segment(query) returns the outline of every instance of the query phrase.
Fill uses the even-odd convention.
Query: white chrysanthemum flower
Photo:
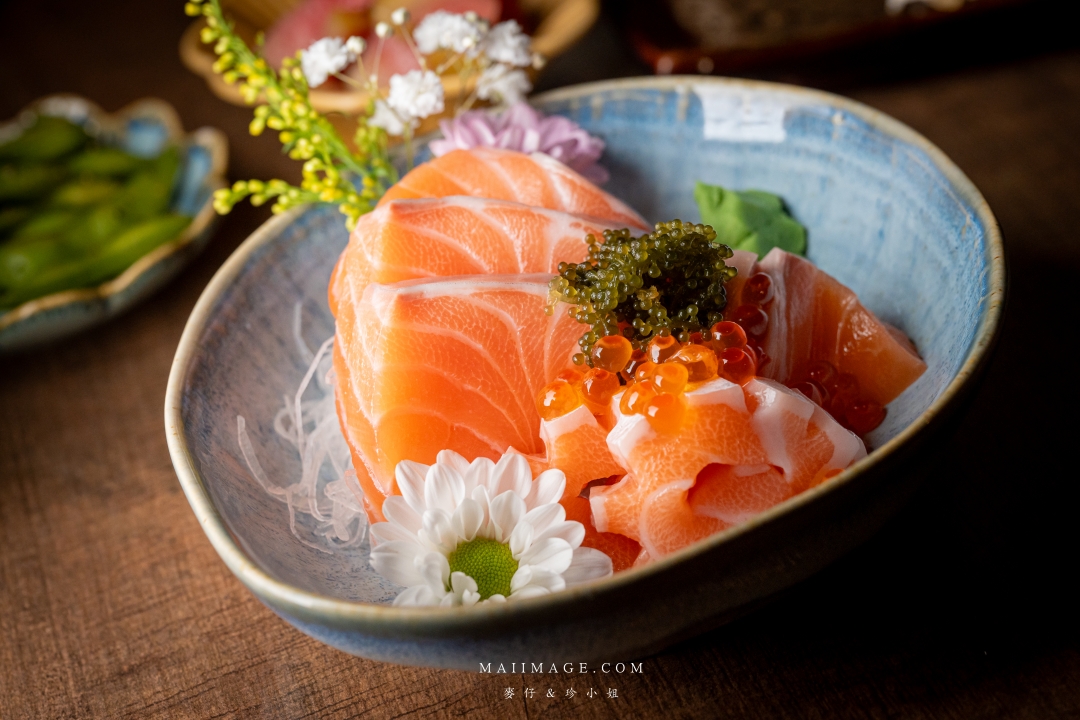
[[[406,587],[394,601],[394,605],[419,606],[429,605],[452,606],[511,600],[546,594],[612,574],[612,560],[599,550],[580,546],[586,531],[581,523],[565,520],[565,511],[559,501],[565,489],[565,476],[560,470],[548,470],[533,480],[527,459],[510,451],[496,463],[483,457],[470,463],[454,452],[442,451],[432,467],[405,460],[396,467],[396,480],[402,494],[387,497],[381,509],[388,521],[371,525],[373,548],[370,561],[375,570],[390,581]]]
[[[455,14],[440,10],[425,16],[413,31],[413,38],[419,51],[426,55],[441,49],[447,49],[460,53],[475,49],[481,42],[483,35],[483,27],[477,22],[471,21],[462,14]]]
[[[530,38],[522,30],[519,24],[513,19],[494,25],[484,38],[481,47],[482,51],[491,61],[519,67],[528,67],[532,62],[532,55],[530,51]]]
[[[507,105],[511,105],[522,100],[527,93],[532,89],[532,84],[524,71],[514,69],[507,65],[498,64],[490,66],[483,71],[478,79],[477,94],[480,99],[497,101]]]
[[[390,136],[402,136],[405,130],[405,127],[398,115],[390,108],[384,100],[379,99],[375,101],[375,106],[373,114],[368,120],[370,126],[383,128]]]
[[[390,78],[387,103],[403,122],[416,126],[415,121],[444,111],[444,91],[439,76],[429,70],[411,70],[403,75],[395,75]]]
[[[323,84],[331,74],[341,71],[356,59],[355,55],[340,37],[326,37],[316,41],[301,53],[301,68],[309,87],[314,88]]]

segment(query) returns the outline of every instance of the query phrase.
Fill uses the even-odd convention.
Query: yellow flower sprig
[[[213,68],[228,84],[236,84],[245,103],[256,106],[248,131],[257,137],[267,128],[276,131],[289,157],[304,162],[301,186],[297,187],[280,180],[239,182],[214,194],[214,207],[220,214],[228,213],[238,201],[248,198],[255,206],[274,199],[273,212],[281,213],[297,205],[316,202],[336,203],[351,231],[360,216],[370,211],[386,189],[397,180],[396,172],[387,154],[387,137],[384,130],[368,125],[364,117],[359,118],[354,153],[343,142],[330,122],[310,105],[308,85],[297,58],[286,58],[277,73],[236,34],[231,23],[225,19],[218,0],[189,0],[184,7],[189,16],[204,16],[206,24],[200,39],[213,47],[218,57]],[[374,111],[373,103],[368,110],[368,118]]]

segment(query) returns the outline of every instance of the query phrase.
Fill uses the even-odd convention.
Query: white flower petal
[[[456,606],[460,604],[459,599],[456,595],[452,593],[448,593],[447,595],[443,596],[439,604],[442,607],[451,607]]]
[[[457,471],[459,475],[464,476],[469,470],[470,464],[463,456],[451,450],[442,450],[437,455],[436,463],[440,465],[445,465]]]
[[[416,512],[408,503],[404,496],[392,495],[383,502],[382,511],[387,520],[405,530],[414,534],[422,527],[421,514]]]
[[[566,481],[564,472],[555,468],[543,472],[533,481],[527,502],[530,509],[546,504],[557,503],[565,492]]]
[[[428,471],[424,487],[424,499],[428,510],[440,509],[448,515],[454,512],[464,496],[464,482],[460,474],[454,469],[446,465],[434,464]]]
[[[568,587],[592,580],[610,576],[613,571],[611,558],[601,551],[593,548],[581,547],[574,550],[573,559],[570,566],[561,574]]]
[[[450,575],[450,570],[448,560],[443,554],[436,552],[430,552],[423,556],[416,558],[415,563],[417,570],[426,583],[433,587],[445,589],[447,587]]]
[[[470,464],[468,469],[464,476],[466,491],[467,495],[471,496],[475,488],[480,486],[487,487],[488,480],[494,470],[495,464],[492,460],[484,457],[479,457]]]
[[[423,529],[416,534],[421,541],[430,545],[432,549],[449,555],[456,548],[460,541],[452,526],[451,520],[448,514],[441,510],[428,510],[423,517]]]
[[[469,591],[476,593],[478,590],[478,586],[475,580],[467,574],[459,571],[451,572],[450,578],[450,582],[452,590],[457,595],[462,596],[464,592]]]
[[[502,603],[506,602],[506,597],[500,594],[495,594],[487,598],[485,602],[494,603]]]
[[[529,585],[511,594],[511,598],[516,600],[545,595],[550,593],[550,591],[543,587],[535,585]]]
[[[530,584],[533,576],[533,571],[532,566],[524,565],[519,567],[512,577],[510,586],[511,594],[520,589]]]
[[[493,539],[503,543],[508,539],[525,513],[525,503],[518,494],[512,491],[506,491],[492,500],[490,504],[490,518],[494,532]]]
[[[585,528],[580,522],[574,521],[565,521],[560,523],[554,524],[542,532],[537,534],[534,539],[534,543],[543,541],[549,538],[558,538],[567,542],[572,549],[580,546],[585,536]]]
[[[565,589],[566,584],[563,578],[560,574],[551,572],[534,566],[530,566],[531,574],[530,581],[520,589],[530,586],[535,587],[540,587],[550,592],[556,592]]]
[[[419,556],[416,552],[417,543],[389,542],[378,546],[371,551],[370,562],[373,568],[383,577],[395,584],[407,587],[425,583],[424,578],[416,567],[415,560]]]
[[[558,538],[548,538],[539,542],[534,542],[530,548],[518,559],[519,563],[537,566],[555,573],[562,573],[571,563],[574,550],[565,540]]]
[[[404,460],[399,462],[395,470],[395,475],[398,487],[409,506],[420,516],[427,508],[424,499],[424,489],[426,474],[430,467],[413,461]]]
[[[565,510],[559,502],[541,505],[530,510],[525,515],[524,520],[532,526],[537,536],[545,531],[550,527],[564,521],[565,519]]]
[[[391,522],[379,522],[371,525],[369,530],[374,541],[373,545],[376,546],[391,542],[404,542],[416,545],[419,552],[420,546],[415,532],[411,532]]]
[[[495,466],[488,486],[492,497],[497,497],[507,491],[512,490],[523,499],[529,495],[532,484],[532,474],[528,462],[522,454],[510,451],[503,455]]]
[[[461,541],[472,541],[483,526],[486,519],[486,512],[480,503],[470,498],[464,498],[452,518],[452,524],[456,534],[460,537]]]
[[[434,589],[427,585],[417,585],[408,588],[398,595],[394,600],[393,605],[398,606],[427,606],[438,605],[443,596],[436,593]]]
[[[510,536],[508,543],[513,557],[518,558],[530,547],[533,541],[534,531],[533,527],[529,522],[521,521],[516,526]]]
[[[462,605],[468,607],[474,605],[479,601],[481,597],[478,592],[471,591],[466,589],[462,595]]]

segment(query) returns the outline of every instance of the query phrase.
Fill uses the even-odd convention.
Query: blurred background
[[[654,0],[605,0],[546,28],[572,28],[535,81],[537,92],[581,82],[655,73],[723,74],[805,85],[849,96],[906,122],[945,151],[983,192],[1002,225],[1008,251],[1010,296],[1000,344],[978,396],[909,507],[866,546],[742,621],[677,646],[650,660],[648,675],[626,680],[621,716],[1080,717],[1080,595],[1073,584],[1080,547],[1080,496],[1074,452],[1078,399],[1070,337],[1076,325],[1080,242],[1075,231],[1080,187],[1080,36],[1069,18],[1073,3],[1048,0]],[[293,632],[256,602],[215,557],[178,488],[162,436],[161,405],[169,366],[187,315],[216,268],[270,213],[243,203],[222,221],[201,257],[149,301],[98,329],[47,347],[0,358],[0,717],[209,716],[219,712],[269,716],[382,714],[424,706],[432,716],[489,716],[496,698],[490,680],[467,674],[385,666],[342,655]],[[83,94],[110,112],[147,95],[171,102],[187,130],[206,125],[222,129],[229,141],[229,178],[299,178],[299,165],[283,156],[274,134],[249,137],[250,110],[221,99],[185,54],[183,39],[192,22],[178,2],[123,0],[5,0],[0,6],[0,120],[15,117],[29,102],[56,91]],[[552,0],[518,6],[523,22],[532,23],[559,3]],[[601,711],[567,703],[560,712],[599,717]],[[281,13],[268,1],[243,6],[248,13]]]

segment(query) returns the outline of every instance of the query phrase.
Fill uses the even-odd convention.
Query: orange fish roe
[[[674,395],[682,393],[688,381],[688,369],[683,365],[676,362],[667,362],[656,366],[650,379],[657,391],[661,393]]]
[[[681,394],[660,393],[651,399],[645,409],[644,414],[652,428],[659,432],[670,434],[677,432],[681,428],[686,412],[686,398]]]
[[[769,275],[765,273],[760,272],[755,274],[748,279],[743,287],[741,296],[742,302],[758,305],[762,305],[768,302],[772,299],[774,293],[771,279]]]
[[[627,382],[633,381],[635,377],[635,373],[638,366],[647,360],[645,352],[639,349],[634,349],[631,354],[630,358],[626,365],[620,373]]]
[[[761,308],[754,305],[744,304],[735,309],[730,316],[732,321],[740,325],[747,335],[754,337],[763,337],[768,327],[768,315]]]
[[[718,358],[713,350],[703,345],[692,344],[683,347],[669,362],[679,363],[687,369],[689,382],[701,382],[716,377],[718,369]]]
[[[636,366],[634,373],[635,380],[639,382],[643,382],[651,378],[659,364],[649,360],[646,360]]]
[[[623,414],[635,414],[643,412],[648,403],[657,394],[650,383],[641,383],[631,382],[626,386],[620,401],[620,409]]]
[[[628,339],[620,335],[611,335],[600,338],[593,347],[592,354],[593,366],[613,373],[617,373],[624,369],[631,358],[634,348]]]
[[[542,419],[551,420],[564,415],[582,404],[582,397],[576,388],[566,380],[557,379],[542,388],[536,399],[537,409]]]
[[[864,435],[879,426],[885,419],[886,411],[880,404],[872,400],[863,400],[851,404],[846,410],[846,419],[850,429],[860,435]]]
[[[606,411],[613,396],[618,392],[621,387],[617,374],[601,368],[593,368],[585,374],[582,384],[582,393],[586,402],[594,413]]]
[[[753,357],[742,348],[730,347],[723,351],[720,358],[723,364],[721,376],[734,383],[741,385],[753,378],[756,373],[756,367]]]
[[[713,325],[711,329],[711,333],[713,340],[717,341],[725,347],[744,347],[747,343],[747,337],[745,331],[738,323],[731,321],[722,321]]]
[[[860,435],[864,435],[877,427],[884,421],[887,411],[880,403],[869,399],[862,399],[862,392],[856,377],[848,373],[839,373],[831,363],[824,361],[816,361],[808,365],[804,373],[805,380],[790,384],[791,388],[799,391],[826,410],[844,427]]]
[[[680,349],[681,345],[674,337],[658,335],[653,337],[649,342],[645,352],[649,360],[655,363],[662,363],[675,354]]]
[[[575,368],[567,368],[558,373],[556,377],[557,380],[563,380],[573,385],[580,385],[585,375],[585,373]]]

